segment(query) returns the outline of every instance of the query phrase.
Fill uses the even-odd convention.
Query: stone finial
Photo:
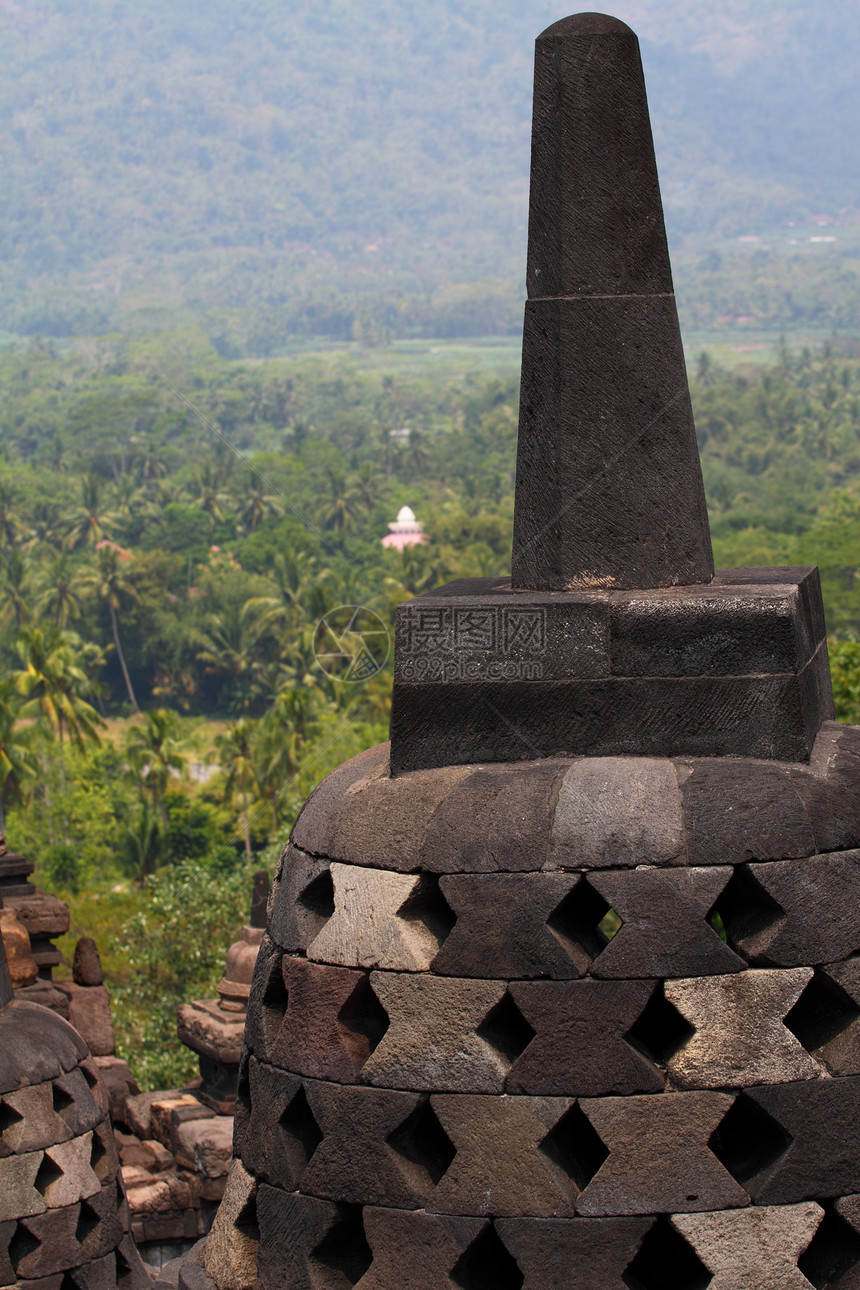
[[[598,14],[580,14],[555,23],[537,38],[527,281],[512,572],[512,587],[544,590],[652,588],[709,582],[713,569],[705,500],[677,316],[638,40],[623,22]]]
[[[103,982],[103,975],[99,953],[95,940],[90,937],[82,937],[77,941],[73,961],[73,980],[77,985],[87,987],[101,986]]]

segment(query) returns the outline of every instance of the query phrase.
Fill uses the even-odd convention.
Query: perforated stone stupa
[[[860,733],[834,722],[819,583],[814,568],[713,571],[702,483],[672,288],[637,39],[621,22],[589,13],[554,24],[537,41],[528,280],[512,579],[462,580],[400,608],[391,742],[348,762],[319,785],[300,815],[277,873],[250,998],[236,1114],[235,1161],[223,1206],[186,1282],[232,1290],[705,1290],[848,1290],[860,1281]]]

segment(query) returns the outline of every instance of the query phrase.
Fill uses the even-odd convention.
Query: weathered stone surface
[[[553,1152],[547,1143],[554,1129],[561,1133],[567,1147],[566,1133],[558,1127],[573,1104],[570,1098],[499,1097],[440,1095],[431,1097],[431,1106],[457,1152],[426,1205],[427,1210],[452,1214],[512,1216],[524,1214],[549,1217],[573,1215],[577,1189],[575,1178],[553,1157],[568,1160],[568,1151]]]
[[[652,1218],[636,1218],[555,1220],[511,1218],[498,1220],[495,1226],[501,1239],[514,1258],[524,1277],[522,1290],[603,1290],[626,1285],[623,1275],[652,1223]]]
[[[579,1104],[609,1153],[576,1202],[578,1214],[595,1217],[634,1214],[701,1211],[748,1205],[750,1197],[711,1151],[708,1141],[734,1101],[726,1094],[700,1092],[624,1098],[613,1097],[583,1100]]]
[[[663,1091],[664,1077],[655,1065],[628,1043],[626,1037],[652,996],[653,982],[576,981],[572,982],[529,982],[510,985],[510,996],[536,1034],[509,1070],[505,1087],[509,1093],[536,1095],[553,1094],[587,1096]]]
[[[551,867],[578,868],[632,867],[641,864],[670,865],[685,864],[685,845],[678,774],[672,762],[650,758],[599,757],[574,761],[561,782],[553,827],[550,860]]]
[[[87,1133],[46,1150],[40,1168],[38,1183],[48,1209],[54,1209],[75,1204],[81,1200],[100,1193],[101,1183],[92,1167],[93,1141],[92,1133]]]
[[[388,1290],[395,1286],[400,1290],[455,1290],[463,1285],[462,1279],[453,1280],[451,1275],[481,1236],[490,1230],[486,1219],[456,1217],[369,1207],[363,1213],[365,1233],[373,1253],[373,1262],[357,1285],[359,1290]],[[481,1251],[476,1247],[473,1257],[480,1261]]]
[[[254,1290],[257,1278],[257,1254],[259,1238],[256,1222],[256,1201],[257,1183],[245,1170],[240,1160],[236,1160],[231,1167],[226,1189],[205,1244],[203,1257],[205,1271],[221,1290]]]
[[[175,1098],[178,1094],[179,1090],[159,1090],[131,1095],[126,1101],[126,1124],[138,1138],[145,1140],[153,1138],[152,1127],[152,1103]]]
[[[682,779],[682,797],[690,864],[733,864],[753,860],[770,860],[811,855],[816,848],[810,820],[789,768],[767,762],[734,758],[705,760],[690,764],[688,776]]]
[[[773,1146],[756,1156],[753,1142],[747,1146],[744,1185],[757,1204],[788,1204],[803,1200],[843,1196],[860,1192],[860,1078],[844,1078],[799,1082],[748,1089],[744,1095],[750,1105],[763,1109],[785,1136],[780,1152]]]
[[[672,1224],[692,1246],[714,1276],[708,1290],[750,1290],[750,1276],[755,1276],[755,1290],[807,1290],[812,1284],[797,1267],[798,1260],[809,1245],[823,1217],[823,1210],[814,1201],[791,1206],[761,1207],[715,1213],[674,1215]]]
[[[53,1083],[48,1081],[8,1093],[3,1098],[4,1122],[8,1126],[3,1129],[0,1150],[0,1154],[33,1152],[66,1140],[73,1135],[73,1131],[54,1108]]]
[[[43,1152],[32,1152],[0,1159],[0,1223],[43,1213],[47,1207],[45,1199],[36,1185],[36,1180],[43,1161]]]
[[[174,1112],[186,1108],[192,1113],[193,1119],[211,1114],[197,1099],[192,1093],[181,1091],[174,1094],[163,1095],[150,1104],[151,1128],[151,1135],[170,1151],[173,1140]]]
[[[791,775],[793,784],[803,802],[810,820],[815,842],[813,850],[824,852],[860,847],[860,799],[856,791],[860,766],[860,728],[831,721],[821,726],[808,769],[792,768]],[[792,855],[810,854],[795,850]]]
[[[733,870],[721,867],[667,870],[641,868],[631,872],[592,874],[589,882],[601,894],[622,920],[622,925],[593,963],[591,970],[594,976],[626,979],[720,974],[739,971],[747,965],[727,946],[707,920],[717,898],[730,879]]]
[[[664,995],[696,1031],[666,1063],[671,1080],[680,1087],[707,1088],[732,1087],[815,1079],[822,1074],[822,1067],[813,1059],[783,1021],[812,978],[812,969],[799,968],[784,971],[772,970],[747,971],[736,975],[667,981]]]
[[[124,1124],[126,1120],[126,1103],[129,1097],[139,1094],[140,1090],[126,1061],[111,1055],[93,1058],[108,1101],[109,1110],[113,1124]]]
[[[334,848],[338,820],[344,808],[351,809],[353,795],[348,792],[355,784],[357,793],[361,793],[369,779],[388,775],[389,744],[386,742],[366,750],[339,766],[318,784],[302,808],[291,834],[291,842],[309,854],[352,860],[351,856],[340,853]]]
[[[106,1119],[92,1131],[92,1145],[90,1161],[90,1166],[101,1184],[106,1184],[114,1180],[119,1173],[120,1166],[117,1145],[109,1120]]]
[[[472,771],[467,778],[456,778],[430,820],[420,856],[422,869],[438,873],[514,871],[540,870],[546,861],[555,797],[556,782],[565,769],[564,764],[552,761],[520,763],[513,774],[503,765],[482,766]]]
[[[17,1260],[13,1257],[13,1264],[18,1279],[23,1281],[46,1276],[80,1266],[86,1256],[76,1237],[76,1231],[79,1214],[77,1205],[64,1208],[51,1210],[33,1217],[24,1218],[19,1226],[17,1237],[18,1246],[21,1252]]]
[[[408,1208],[419,1208],[433,1191],[438,1162],[434,1143],[426,1155],[404,1126],[422,1122],[416,1113],[423,1104],[418,1094],[332,1085],[308,1081],[305,1087],[307,1102],[323,1137],[309,1159],[301,1181],[301,1192],[337,1201]]]
[[[78,1065],[87,1055],[87,1049],[77,1032],[63,1019],[34,1004],[14,1000],[0,1012],[0,1095],[28,1084],[37,1084],[56,1077]]]
[[[442,939],[439,926],[435,931],[421,915],[426,908],[428,922],[433,923],[433,894],[427,891],[427,880],[423,877],[336,863],[331,864],[335,904],[334,913],[307,948],[308,959],[354,967],[379,968],[397,971],[422,971],[427,969],[438,951]]]
[[[99,953],[95,940],[90,937],[82,937],[77,941],[73,961],[73,979],[77,985],[87,987],[94,987],[103,985],[103,975]]]
[[[324,858],[308,854],[290,843],[281,859],[272,888],[270,900],[271,914],[268,931],[276,945],[289,952],[304,951],[334,912],[333,886],[330,875],[330,862]]]
[[[17,1223],[13,1220],[5,1222],[0,1222],[0,1286],[9,1286],[15,1282],[15,1271],[9,1258],[8,1247],[17,1230]],[[2,954],[0,954],[0,965],[2,965]]]
[[[200,1000],[180,1005],[177,1017],[177,1029],[180,1040],[189,1048],[214,1062],[229,1065],[238,1064],[241,1054],[246,1017],[244,1012],[224,1011],[216,1000]]]
[[[74,1136],[90,1131],[103,1121],[108,1108],[98,1084],[91,1088],[83,1069],[80,1067],[56,1078],[53,1083],[52,1099],[61,1118]]]
[[[361,1070],[364,1082],[389,1087],[435,1091],[501,1093],[511,1059],[482,1034],[479,1028],[504,997],[505,983],[412,974],[372,973],[371,985],[392,1024]]]
[[[257,1208],[260,1232],[258,1259],[258,1290],[318,1290],[326,1285],[344,1287],[358,1282],[371,1263],[372,1256],[364,1234],[360,1210],[309,1197],[292,1195],[263,1184],[258,1191]]]
[[[193,1170],[204,1178],[211,1179],[227,1177],[232,1158],[233,1120],[231,1116],[221,1115],[210,1118],[187,1121],[176,1126],[173,1138],[177,1163]]]
[[[855,957],[818,970],[790,1019],[793,1027],[804,1045],[832,1076],[860,1075],[860,958]]]
[[[505,874],[488,875],[457,875],[442,877],[439,888],[458,919],[430,966],[435,974],[512,980],[536,977],[576,978],[588,970],[590,953],[572,937],[566,919],[552,917],[578,884],[578,877],[559,874]]]
[[[81,1201],[76,1234],[87,1259],[103,1258],[121,1243],[123,1235],[123,1223],[115,1184],[111,1183]]]
[[[813,856],[808,859],[750,865],[749,870],[754,882],[783,912],[775,909],[765,927],[755,927],[755,921],[765,922],[766,909],[756,921],[757,909],[752,901],[751,918],[754,930],[745,935],[732,938],[743,954],[753,962],[768,966],[816,965],[846,958],[860,949],[860,851],[853,851]],[[743,928],[744,916],[741,900],[736,922]]]
[[[0,939],[0,1010],[13,1000],[13,990],[11,978],[8,966],[5,948],[1,936]]]
[[[308,1106],[301,1078],[263,1063],[252,1057],[249,1062],[250,1116],[247,1126],[236,1138],[236,1149],[246,1167],[254,1177],[290,1189],[298,1187],[309,1157],[321,1138],[321,1132]]]
[[[385,1015],[371,988],[367,974],[284,956],[282,963],[273,962],[270,994],[263,991],[259,1022],[251,1004],[246,1025],[246,1042],[259,1057],[275,1065],[317,1078],[325,1078],[347,1083],[355,1083],[386,1025]],[[283,989],[278,992],[279,973]]]
[[[115,1040],[111,1017],[109,994],[103,985],[85,986],[70,982],[61,982],[57,986],[69,999],[69,1021],[81,1035],[92,1053],[101,1056],[111,1055],[115,1049]]]

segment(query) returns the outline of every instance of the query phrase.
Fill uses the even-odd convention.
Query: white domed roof
[[[397,517],[397,523],[416,523],[416,518],[414,512],[409,506],[404,505],[399,511]]]

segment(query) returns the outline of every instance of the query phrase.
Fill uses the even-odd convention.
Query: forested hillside
[[[369,343],[387,335],[458,335],[516,331],[521,321],[533,38],[564,11],[556,1],[472,0],[384,0],[367,7],[340,0],[231,1],[97,0],[83,7],[64,0],[3,1],[0,52],[3,184],[0,200],[0,328],[57,336],[202,323],[224,352],[270,353],[290,334],[359,337]],[[613,10],[640,29],[684,320],[701,325],[749,314],[778,325],[860,326],[857,211],[860,206],[860,92],[855,72],[860,46],[860,10],[848,0],[815,10],[803,0],[714,7],[671,0],[619,0]],[[763,246],[738,248],[740,235],[762,237]],[[758,255],[749,289],[749,250]],[[817,214],[837,222],[819,230]]]

